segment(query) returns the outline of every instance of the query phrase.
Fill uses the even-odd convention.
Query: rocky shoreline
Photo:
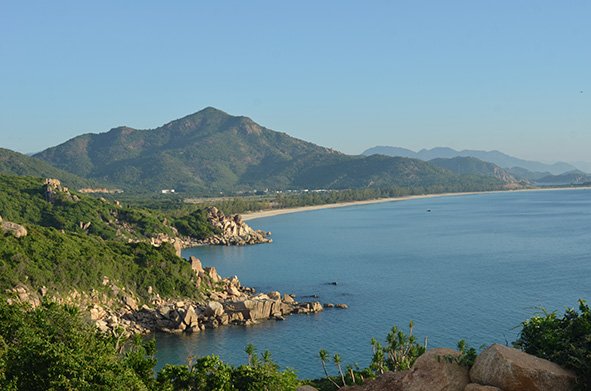
[[[206,287],[208,293],[200,300],[179,300],[163,299],[149,288],[150,299],[142,302],[138,297],[124,288],[118,286],[107,277],[103,278],[104,291],[78,292],[74,290],[67,295],[60,297],[47,295],[47,289],[42,288],[37,292],[32,292],[23,284],[12,289],[13,302],[27,303],[33,307],[40,305],[42,300],[47,300],[79,307],[97,327],[100,331],[126,337],[137,334],[149,334],[154,332],[173,333],[194,333],[229,325],[250,326],[266,320],[284,320],[286,316],[293,314],[311,314],[322,312],[325,308],[344,309],[348,308],[346,304],[322,304],[318,301],[297,301],[295,295],[277,292],[258,293],[252,288],[241,285],[238,277],[222,278],[213,267],[203,267],[200,260],[194,257],[190,257],[191,266],[196,276],[196,287]]]

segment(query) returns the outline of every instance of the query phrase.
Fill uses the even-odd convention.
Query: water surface
[[[204,247],[186,250],[183,256],[196,255],[206,265],[215,266],[223,276],[238,275],[242,283],[263,292],[274,290],[302,295],[320,295],[320,302],[347,303],[349,310],[330,310],[314,315],[292,315],[282,322],[269,321],[253,327],[228,327],[188,336],[157,335],[159,366],[167,362],[183,363],[189,355],[217,354],[229,362],[240,364],[246,361],[244,347],[251,342],[261,351],[268,349],[281,366],[295,368],[301,377],[320,377],[323,373],[317,355],[321,348],[340,354],[344,362],[366,366],[371,356],[370,338],[375,337],[383,341],[392,325],[406,326],[411,318],[415,323],[415,334],[420,337],[429,336],[429,346],[454,346],[461,337],[475,348],[483,344],[513,342],[520,322],[534,314],[537,306],[560,310],[576,304],[577,298],[591,298],[591,190],[569,190],[472,195],[414,200],[329,209],[282,215],[250,221],[252,226],[273,232],[274,243],[245,247]]]

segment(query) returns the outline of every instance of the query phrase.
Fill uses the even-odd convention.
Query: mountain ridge
[[[550,174],[557,175],[576,169],[576,167],[568,163],[562,162],[558,162],[551,164],[517,158],[496,150],[489,151],[475,150],[463,150],[459,151],[448,147],[437,147],[430,149],[422,149],[417,152],[405,148],[385,146],[377,146],[365,150],[362,154],[366,156],[373,154],[383,154],[389,156],[401,156],[420,159],[428,161],[437,158],[472,157],[488,162],[493,163],[503,168],[508,169],[516,167],[521,167],[533,172],[549,172]]]
[[[463,182],[451,172],[416,159],[382,158],[348,155],[269,129],[244,116],[233,116],[213,107],[208,107],[197,112],[169,122],[157,128],[140,130],[125,126],[113,128],[104,133],[80,135],[59,145],[38,153],[35,157],[80,176],[112,184],[122,188],[153,192],[173,188],[180,192],[219,194],[258,189],[280,190],[313,188],[324,189],[364,188],[370,186],[422,186],[456,184]],[[489,176],[490,186],[503,186],[503,181],[495,182]]]

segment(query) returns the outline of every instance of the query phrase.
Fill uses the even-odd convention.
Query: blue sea
[[[227,327],[187,336],[157,335],[159,366],[169,363],[185,363],[188,356],[215,354],[234,364],[246,363],[245,345],[253,343],[260,353],[268,349],[278,364],[295,369],[301,378],[323,377],[318,354],[319,349],[340,354],[344,363],[366,367],[371,359],[371,337],[383,341],[393,324],[407,330],[409,321],[414,320],[414,333],[421,341],[427,336],[429,347],[454,347],[461,338],[475,348],[494,343],[511,343],[518,337],[520,322],[540,312],[540,307],[561,312],[567,307],[576,306],[578,298],[591,298],[591,190],[564,190],[496,193],[410,200],[303,212],[253,220],[249,225],[272,232],[273,243],[244,247],[203,247],[185,250],[184,256],[195,255],[207,266],[215,266],[222,276],[238,275],[242,283],[263,292],[274,290],[296,294],[302,302],[302,296],[317,295],[322,303],[347,303],[348,310],[328,309],[316,315],[291,315],[284,321],[268,321],[252,327]]]

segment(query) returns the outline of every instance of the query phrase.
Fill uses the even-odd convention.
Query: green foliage
[[[455,363],[459,365],[463,366],[469,369],[473,366],[478,355],[476,349],[468,346],[463,339],[458,342],[457,347],[460,354],[458,356],[454,355],[447,355],[437,358],[442,359],[450,363]]]
[[[27,176],[57,178],[67,185],[77,188],[88,187],[96,187],[100,186],[96,182],[82,178],[71,173],[57,168],[42,160],[9,150],[0,147],[0,173],[10,175]]]
[[[197,359],[197,360],[186,365],[166,365],[158,374],[157,378],[158,388],[164,391],[199,390],[213,390],[228,391],[235,390],[232,384],[232,367],[222,362],[217,356],[212,355]]]
[[[173,235],[170,227],[164,224],[165,216],[156,212],[138,208],[116,206],[114,202],[99,199],[73,192],[69,193],[56,191],[50,195],[46,194],[45,187],[41,178],[22,177],[0,175],[0,216],[8,220],[21,224],[32,224],[75,233],[81,233],[99,236],[104,239],[141,240],[154,236],[159,233]],[[88,224],[88,229],[83,228],[84,224]]]
[[[581,389],[591,389],[591,307],[583,300],[579,300],[578,310],[571,308],[566,309],[565,313],[560,318],[555,312],[549,313],[544,310],[542,314],[534,316],[522,323],[522,328],[519,337],[514,346],[528,353],[554,362],[576,372]]]
[[[45,286],[54,291],[63,292],[75,289],[86,291],[93,289],[104,289],[102,285],[103,276],[107,276],[119,285],[137,293],[141,297],[148,297],[148,287],[152,286],[156,292],[165,297],[197,297],[200,293],[195,287],[194,275],[188,262],[176,256],[174,248],[166,244],[158,248],[154,247],[147,243],[127,243],[105,240],[92,235],[62,232],[52,228],[29,226],[29,235],[19,239],[6,235],[0,242],[0,287],[3,291],[23,282],[35,288]]]
[[[83,135],[35,155],[37,157],[83,177],[109,182],[127,190],[153,194],[163,189],[175,188],[179,192],[207,195],[266,189],[278,190],[295,189],[338,189],[391,187],[396,186],[418,188],[437,186],[451,187],[455,186],[476,187],[481,191],[485,187],[502,186],[504,182],[492,177],[479,175],[469,176],[458,175],[420,160],[377,155],[369,156],[350,156],[264,128],[248,118],[232,116],[213,108],[206,109],[152,130],[137,130],[125,127],[112,129],[108,133]]]
[[[295,390],[299,384],[295,372],[291,370],[280,371],[278,366],[271,360],[270,353],[266,352],[262,355],[260,361],[255,355],[256,349],[249,344],[245,350],[249,356],[249,364],[237,367],[233,367],[222,362],[218,357],[213,355],[201,358],[186,365],[167,365],[158,373],[157,382],[159,389],[168,391],[197,390],[244,391],[286,391]]]
[[[207,211],[204,209],[198,209],[189,214],[175,219],[174,224],[180,234],[198,239],[204,239],[214,234],[218,233],[207,220]]]
[[[413,365],[417,358],[425,352],[427,343],[426,339],[423,345],[418,344],[414,335],[413,334],[413,324],[412,320],[409,324],[409,334],[407,335],[395,326],[393,326],[386,339],[387,343],[385,348],[386,356],[386,360],[385,361],[388,368],[393,371],[397,371],[409,369]]]
[[[116,350],[112,339],[97,332],[93,327],[82,320],[75,309],[70,307],[46,303],[34,310],[27,310],[19,306],[8,306],[3,299],[0,303],[0,389],[39,390],[147,390],[150,385],[143,382],[148,379],[149,371],[139,370],[153,365],[154,361],[146,349],[136,345],[122,357]]]

